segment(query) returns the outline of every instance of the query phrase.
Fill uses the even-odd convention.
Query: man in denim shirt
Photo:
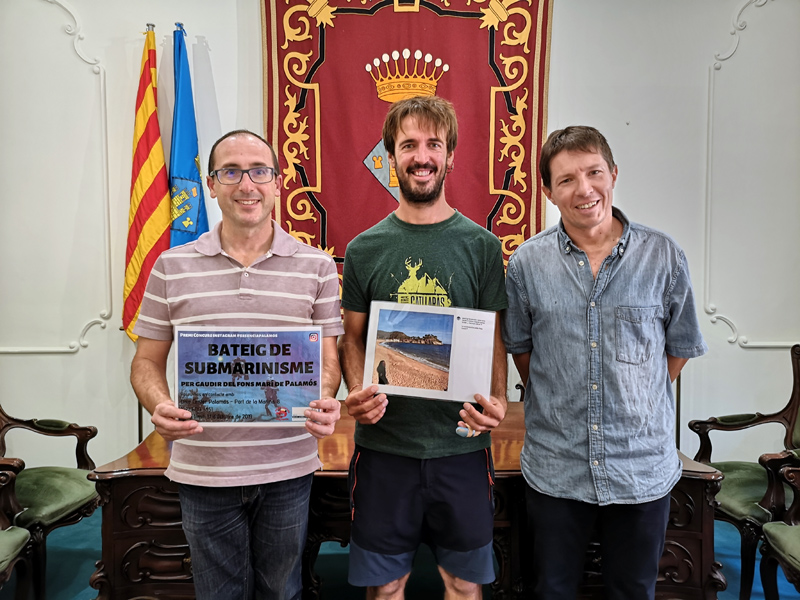
[[[504,339],[525,385],[526,436],[520,461],[527,484],[528,517],[534,542],[535,597],[543,600],[574,599],[582,576],[584,557],[591,533],[596,527],[601,543],[603,577],[608,599],[653,599],[659,563],[664,544],[672,489],[682,474],[674,440],[675,412],[671,383],[688,359],[705,353],[684,253],[668,235],[631,222],[611,204],[618,170],[605,137],[592,127],[570,127],[552,133],[543,147],[539,167],[546,196],[561,212],[561,222],[522,244],[509,261],[507,273],[508,308],[504,323]]]

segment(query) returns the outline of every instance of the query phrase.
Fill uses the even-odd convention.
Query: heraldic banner
[[[551,0],[264,0],[264,57],[265,135],[275,146],[282,168],[283,188],[275,216],[282,227],[298,239],[328,252],[341,264],[349,241],[396,209],[399,189],[381,140],[382,123],[390,104],[406,97],[435,94],[454,102],[460,126],[454,172],[446,178],[447,201],[468,217],[496,234],[502,242],[505,261],[522,241],[541,230],[544,223],[544,199],[537,169],[539,152],[546,135]]]

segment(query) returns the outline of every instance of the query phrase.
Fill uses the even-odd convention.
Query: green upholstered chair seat
[[[4,572],[12,562],[20,553],[30,538],[30,533],[26,528],[12,526],[7,529],[0,532],[0,572]]]
[[[767,523],[770,519],[770,513],[758,505],[767,490],[768,482],[767,473],[763,466],[757,463],[733,461],[726,462],[713,462],[709,464],[723,473],[724,478],[721,489],[716,495],[716,499],[720,504],[720,511],[739,520],[748,518],[762,524]],[[793,495],[790,488],[784,484],[787,505],[791,502]]]
[[[47,527],[88,502],[97,495],[94,483],[87,479],[87,471],[75,468],[57,467],[39,467],[24,470],[16,476],[16,491],[19,502],[26,509],[15,518],[15,525],[26,527],[37,522]]]
[[[789,563],[796,570],[800,570],[800,528],[793,526],[781,521],[768,523],[763,526],[763,532],[767,541],[771,547],[778,551],[783,560]]]

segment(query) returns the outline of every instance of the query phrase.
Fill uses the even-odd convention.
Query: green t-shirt
[[[400,220],[393,213],[351,241],[347,248],[344,265],[342,306],[347,310],[368,313],[372,300],[501,311],[507,307],[501,246],[497,237],[457,212],[443,222],[427,225],[413,225]],[[396,396],[390,396],[386,414],[374,425],[357,424],[355,438],[357,444],[377,451],[423,459],[462,454],[489,447],[491,442],[490,436],[485,434],[472,438],[462,438],[455,433],[463,403]]]

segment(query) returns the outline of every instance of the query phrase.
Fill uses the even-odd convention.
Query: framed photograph
[[[495,322],[495,312],[471,309],[435,307],[375,301],[371,303],[367,339],[363,386],[377,384],[382,393],[441,400],[474,402],[476,392],[488,398],[490,394]]]
[[[190,411],[194,419],[205,425],[229,425],[270,426],[303,425],[306,420],[304,413],[311,401],[319,399],[322,361],[322,335],[319,327],[277,328],[238,328],[177,326],[175,330],[175,402],[178,407]]]

